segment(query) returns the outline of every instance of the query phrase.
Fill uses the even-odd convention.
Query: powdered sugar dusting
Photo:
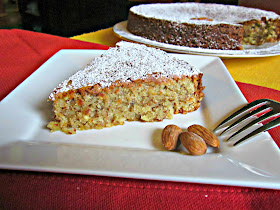
[[[227,24],[240,25],[238,24],[246,21],[256,19],[260,19],[263,17],[274,19],[280,18],[280,16],[273,12],[266,11],[258,9],[230,5],[214,4],[192,3],[173,3],[169,4],[165,3],[166,4],[144,4],[132,7],[130,10],[134,13],[143,16],[150,18],[162,19],[172,21],[179,23],[202,24],[212,25],[224,23]],[[213,21],[203,20],[194,20],[194,19],[203,17],[211,19]]]
[[[74,90],[83,87],[98,84],[103,88],[109,86],[116,81],[129,82],[138,79],[143,79],[147,78],[147,74],[157,78],[160,77],[168,77],[174,75],[180,76],[184,75],[189,76],[201,73],[198,69],[192,66],[185,61],[174,57],[161,50],[146,46],[141,44],[136,44],[123,41],[117,43],[117,47],[111,48],[99,57],[94,58],[92,62],[86,67],[70,77],[69,79],[62,82],[49,97],[53,101],[56,93],[65,92],[69,90]],[[152,74],[157,73],[159,74]]]

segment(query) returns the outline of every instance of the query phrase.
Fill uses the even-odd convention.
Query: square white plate
[[[175,119],[152,123],[127,122],[123,125],[99,130],[78,131],[76,135],[67,135],[61,132],[50,133],[46,126],[53,116],[51,102],[47,101],[48,96],[59,83],[90,62],[93,57],[101,55],[104,51],[96,50],[61,50],[52,57],[4,99],[0,104],[0,121],[1,125],[0,148],[0,168],[5,169],[25,170],[98,175],[134,178],[188,182],[280,189],[280,169],[279,165],[280,155],[278,147],[268,133],[263,133],[237,147],[232,147],[232,143],[226,142],[220,139],[220,148],[216,150],[210,148],[204,156],[192,156],[184,152],[175,152],[165,151],[161,143],[161,131],[167,124],[175,124],[185,129],[190,125],[197,123],[212,129],[227,115],[246,103],[245,99],[220,59],[215,57],[180,54],[172,54],[175,56],[185,60],[201,69],[204,74],[202,83],[206,86],[205,97],[200,108],[195,112],[184,115],[179,114],[174,116]]]

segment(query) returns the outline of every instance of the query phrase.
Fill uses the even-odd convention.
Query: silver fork
[[[214,132],[222,128],[230,121],[235,118],[240,117],[240,118],[228,126],[220,135],[222,135],[229,131],[236,126],[250,117],[260,114],[261,115],[237,131],[227,139],[227,141],[231,140],[235,136],[246,130],[257,123],[261,123],[266,120],[270,120],[270,118],[275,118],[262,126],[243,137],[233,144],[234,146],[260,133],[271,129],[280,125],[280,103],[276,101],[269,99],[259,99],[248,104],[238,110],[228,117],[217,126],[214,130]]]

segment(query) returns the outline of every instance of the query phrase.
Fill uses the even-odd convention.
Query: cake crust
[[[154,18],[147,18],[130,12],[128,22],[127,29],[134,34],[148,39],[153,40],[164,43],[178,45],[183,46],[204,48],[215,49],[230,49],[239,50],[243,48],[241,43],[243,35],[243,28],[239,26],[224,24],[211,25],[203,24],[196,25],[196,24],[185,23],[179,24],[175,22],[169,21],[165,21]]]

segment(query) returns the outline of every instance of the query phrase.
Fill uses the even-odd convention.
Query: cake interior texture
[[[174,114],[182,113],[183,114],[197,110],[204,96],[202,82],[202,73],[196,68],[192,66],[185,61],[175,58],[160,50],[148,47],[143,45],[121,42],[117,47],[109,49],[100,57],[94,60],[84,69],[78,72],[58,86],[50,96],[50,98],[53,102],[54,120],[47,125],[53,131],[60,130],[67,134],[74,134],[77,130],[100,129],[117,125],[123,125],[125,121],[133,121],[154,122],[172,118]],[[99,79],[95,78],[97,74],[103,74]]]
[[[134,34],[149,39],[164,43],[185,46],[211,49],[234,50],[242,50],[244,45],[260,45],[267,42],[276,42],[280,40],[280,16],[275,13],[258,9],[229,5],[194,3],[174,3],[170,4],[145,4],[132,7],[129,12],[127,30]]]
[[[243,27],[243,37],[242,44],[245,45],[261,45],[268,42],[276,42],[280,40],[280,19],[270,19],[262,18],[261,20],[257,20],[247,21],[242,23]]]

